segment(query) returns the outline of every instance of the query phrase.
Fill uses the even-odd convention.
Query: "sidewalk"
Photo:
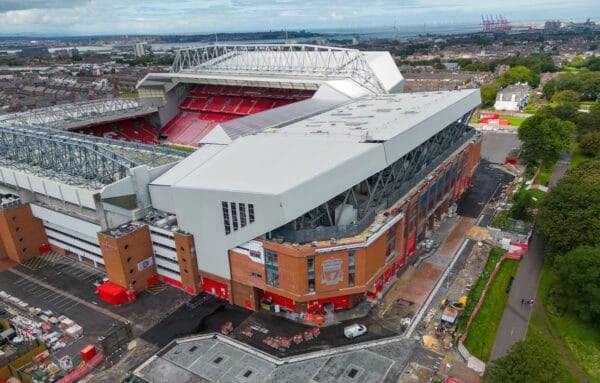
[[[521,299],[535,299],[540,277],[542,272],[544,255],[543,253],[544,243],[541,237],[534,233],[530,242],[529,249],[524,255],[522,259],[511,289],[508,301],[495,339],[490,358],[492,360],[506,355],[513,344],[524,339],[527,333],[528,324],[533,307],[527,304],[521,304]],[[555,167],[549,186],[555,186],[559,180],[563,177],[568,169],[571,158],[571,153],[561,155],[561,156]]]

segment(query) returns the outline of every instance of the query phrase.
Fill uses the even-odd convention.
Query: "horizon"
[[[175,4],[166,4],[159,0],[134,1],[103,0],[3,0],[0,4],[0,16],[3,20],[0,35],[64,36],[173,35],[202,34],[291,30],[298,31],[350,30],[380,28],[419,28],[423,26],[481,25],[482,16],[503,16],[514,24],[542,23],[548,20],[559,20],[565,22],[597,19],[595,3],[591,0],[582,0],[567,4],[561,1],[532,0],[526,4],[513,0],[507,0],[501,4],[471,4],[466,0],[457,0],[453,3],[439,2],[435,0],[408,0],[398,3],[391,0],[378,0],[368,6],[355,0],[332,0],[327,2],[312,0],[297,4],[291,0],[213,0],[198,4],[192,0],[182,0]]]

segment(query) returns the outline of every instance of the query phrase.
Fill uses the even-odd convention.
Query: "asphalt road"
[[[491,360],[504,356],[513,344],[525,338],[527,332],[528,324],[533,306],[528,303],[521,304],[521,298],[527,300],[532,299],[536,300],[536,293],[543,266],[543,253],[544,243],[542,238],[535,233],[531,239],[528,251],[523,256],[509,294],[509,298],[499,327],[491,354]]]
[[[544,244],[543,239],[538,235],[534,233],[531,239],[528,250],[524,255],[519,266],[518,271],[511,288],[508,302],[504,312],[502,320],[496,336],[490,359],[492,360],[506,355],[512,345],[516,342],[524,339],[526,335],[531,311],[533,307],[528,304],[521,304],[521,299],[535,299],[536,294],[543,266],[544,253],[543,255]],[[554,187],[558,182],[567,172],[571,158],[572,153],[564,153],[557,162],[549,186]]]
[[[486,160],[482,159],[472,178],[472,186],[463,194],[458,202],[458,208],[457,212],[460,216],[472,218],[478,218],[482,212],[483,207],[491,200],[498,197],[502,191],[501,187],[510,183],[514,177]]]

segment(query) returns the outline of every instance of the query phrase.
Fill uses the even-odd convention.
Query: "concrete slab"
[[[398,298],[410,302],[420,305],[422,305],[445,268],[444,266],[425,261],[427,262],[422,263],[412,276],[408,283],[403,286],[398,293]]]
[[[473,218],[461,217],[457,223],[449,234],[446,240],[438,250],[436,254],[443,257],[452,258],[457,251],[464,240],[466,235],[470,229],[475,223],[476,219]]]

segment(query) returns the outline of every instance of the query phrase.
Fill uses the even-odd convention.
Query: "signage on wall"
[[[343,271],[342,269],[343,259],[332,258],[325,261],[321,264],[322,269],[321,276],[321,283],[328,286],[335,285],[343,281]]]
[[[153,264],[153,258],[151,257],[149,257],[139,262],[137,266],[138,266],[138,271],[140,271],[140,272],[152,266]]]

